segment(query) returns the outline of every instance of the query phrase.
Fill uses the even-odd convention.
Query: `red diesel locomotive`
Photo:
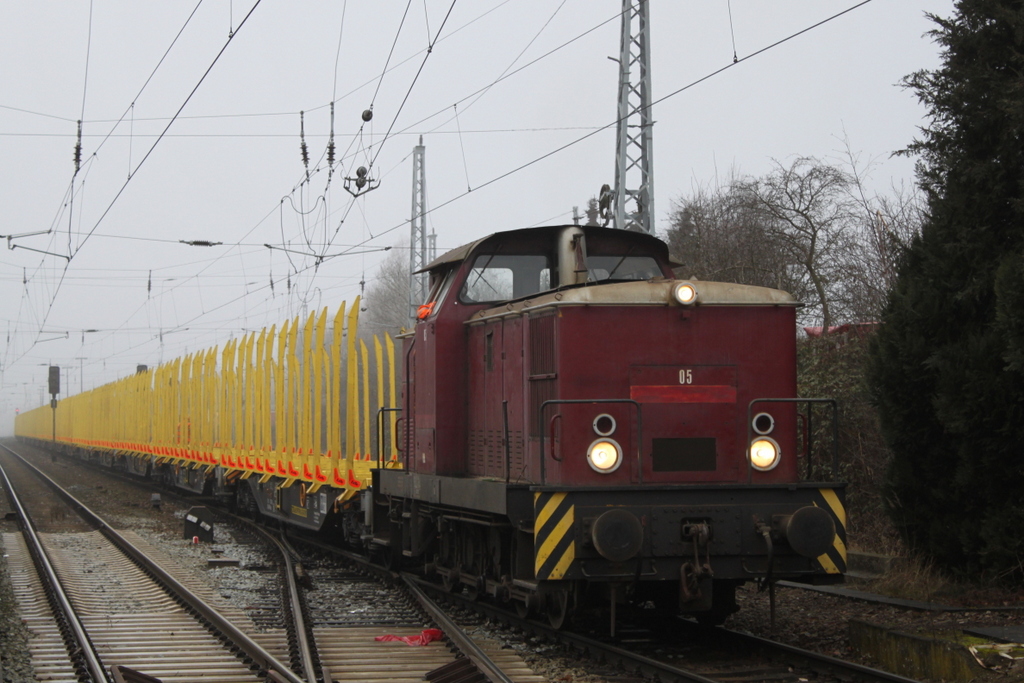
[[[796,398],[795,299],[781,291],[736,284],[675,280],[666,244],[646,234],[595,227],[561,226],[501,232],[454,250],[429,265],[430,295],[413,330],[404,336],[403,408],[399,425],[403,469],[375,469],[363,520],[372,526],[371,542],[390,562],[413,561],[436,573],[450,590],[467,589],[546,614],[557,627],[578,610],[625,601],[673,609],[716,623],[735,610],[735,587],[747,581],[839,582],[845,569],[843,484],[803,481],[799,470],[808,470],[808,412]]]

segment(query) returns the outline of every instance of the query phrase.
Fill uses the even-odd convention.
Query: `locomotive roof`
[[[426,272],[447,264],[461,262],[478,247],[497,238],[505,240],[531,236],[551,232],[553,240],[556,234],[567,227],[579,227],[588,237],[593,234],[612,230],[623,239],[633,240],[639,243],[646,243],[647,248],[660,251],[662,256],[668,260],[668,246],[660,239],[647,233],[621,230],[598,226],[555,225],[506,231],[494,233],[451,250],[441,256],[417,272]]]

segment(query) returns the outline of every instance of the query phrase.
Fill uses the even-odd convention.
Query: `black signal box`
[[[53,396],[60,394],[60,366],[49,366],[48,382],[49,384],[49,393]]]

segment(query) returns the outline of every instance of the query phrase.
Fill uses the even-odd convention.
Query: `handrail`
[[[379,468],[383,468],[382,450],[382,446],[384,439],[383,414],[393,412],[402,413],[402,408],[395,408],[381,407],[377,413],[377,459]],[[395,432],[392,436],[392,443],[396,451],[401,451],[397,446],[397,427],[398,421],[396,421]]]

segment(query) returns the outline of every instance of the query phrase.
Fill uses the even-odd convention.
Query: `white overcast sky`
[[[0,359],[0,433],[9,433],[14,410],[40,406],[49,364],[70,368],[62,391],[73,394],[131,373],[138,363],[153,365],[306,312],[350,300],[374,277],[385,248],[408,239],[412,149],[422,134],[426,147],[428,227],[436,232],[439,252],[499,230],[565,222],[614,177],[614,127],[592,134],[615,119],[620,1],[616,0],[383,0],[371,1],[229,0],[142,2],[123,0],[0,2],[0,235],[17,235],[0,255],[0,332],[6,339]],[[795,155],[836,157],[845,137],[864,162],[873,161],[872,189],[913,182],[913,160],[889,156],[909,143],[923,120],[924,109],[897,82],[912,71],[938,66],[926,12],[949,16],[952,0],[875,0],[654,105],[654,206],[659,234],[664,234],[674,199],[733,171],[756,175]],[[650,0],[653,93],[656,101],[733,62],[733,49],[742,58],[857,4],[854,0]],[[371,161],[380,187],[355,201],[343,188],[343,177]],[[342,165],[329,182],[324,162],[333,100],[335,140]],[[82,170],[73,174],[77,120],[83,119]],[[308,183],[300,154],[300,110],[310,157]],[[223,242],[215,247],[185,246],[179,239]],[[337,256],[314,268],[313,252]],[[373,120],[362,127],[361,113],[373,104]]]

